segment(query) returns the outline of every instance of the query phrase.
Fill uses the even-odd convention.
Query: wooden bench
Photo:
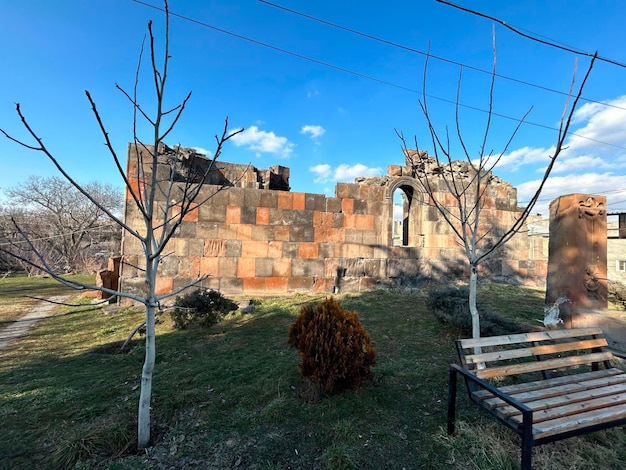
[[[470,399],[521,436],[521,465],[523,470],[531,470],[533,446],[619,425],[626,424],[626,373],[612,364],[615,360],[613,354],[605,349],[607,342],[599,328],[581,328],[457,340],[456,344],[461,366],[452,363],[450,370],[448,406],[448,434],[454,434],[456,400],[457,376],[463,377]]]

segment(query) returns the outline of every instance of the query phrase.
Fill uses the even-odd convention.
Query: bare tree
[[[37,262],[31,262],[64,284],[79,289],[95,289],[145,305],[145,359],[142,370],[140,395],[138,407],[138,447],[142,449],[148,447],[150,440],[150,408],[153,372],[155,363],[155,314],[165,300],[178,294],[185,289],[199,284],[205,277],[199,279],[170,293],[158,295],[156,287],[158,267],[166,254],[166,247],[185,217],[207,202],[216,191],[200,192],[210,176],[213,163],[220,155],[227,140],[244,129],[229,133],[227,118],[222,133],[216,136],[216,147],[213,159],[199,166],[202,170],[187,172],[184,178],[180,179],[180,155],[175,148],[164,158],[159,153],[166,148],[164,141],[174,128],[191,96],[191,92],[177,105],[169,109],[165,109],[165,94],[170,56],[169,47],[169,8],[165,0],[165,28],[162,60],[159,65],[151,20],[148,24],[148,34],[150,57],[150,75],[154,86],[155,110],[152,117],[137,99],[140,73],[144,46],[142,46],[133,89],[129,92],[116,84],[117,89],[128,99],[133,109],[133,149],[138,161],[135,169],[126,174],[117,153],[113,147],[95,102],[87,90],[86,95],[105,140],[105,144],[124,182],[127,193],[127,205],[132,205],[140,213],[143,224],[141,229],[134,228],[123,220],[120,215],[101,204],[86,188],[77,183],[66,171],[36,132],[31,128],[18,103],[15,109],[27,133],[35,142],[31,144],[12,136],[0,129],[6,137],[22,146],[45,155],[69,183],[124,230],[125,236],[137,239],[144,251],[142,266],[137,266],[143,271],[145,282],[141,293],[130,293],[74,282],[55,272],[39,252]],[[139,120],[146,121],[152,135],[149,141],[142,140],[137,132]],[[35,246],[17,224],[16,229],[36,253]],[[195,154],[188,163],[193,167]]]
[[[30,176],[26,182],[4,191],[8,197],[7,213],[14,219],[44,257],[48,265],[57,272],[86,272],[97,252],[102,250],[119,252],[120,236],[115,234],[116,229],[122,235],[118,226],[113,227],[101,207],[108,209],[112,213],[121,214],[123,206],[123,192],[108,184],[93,181],[82,186],[98,202],[98,206],[93,204],[69,182],[59,177],[44,177]],[[14,248],[23,256],[33,261],[35,257],[29,255],[30,247],[21,240],[15,240]],[[117,239],[117,246],[109,246],[109,238]],[[26,270],[30,266],[24,263]]]
[[[419,150],[417,138],[414,138],[415,150],[409,148],[402,132],[397,131],[402,147],[416,179],[429,197],[430,202],[453,232],[462,247],[469,266],[469,305],[472,321],[472,334],[474,338],[480,337],[480,320],[476,302],[478,267],[504,245],[523,228],[536,203],[557,159],[562,152],[572,118],[595,60],[594,56],[570,106],[576,75],[575,68],[569,93],[563,110],[554,150],[539,186],[527,205],[509,227],[495,234],[492,226],[483,218],[488,189],[495,179],[492,172],[506,153],[530,110],[521,118],[500,153],[487,150],[493,114],[493,96],[496,74],[496,53],[494,44],[493,51],[493,65],[488,100],[488,114],[478,150],[478,157],[472,157],[462,131],[459,113],[462,77],[462,68],[459,75],[456,98],[455,127],[457,141],[463,160],[458,162],[452,154],[450,137],[447,127],[444,134],[435,129],[428,106],[426,88],[428,64],[428,57],[424,69],[422,98],[419,103],[427,122],[434,155],[430,158],[427,153]],[[450,204],[439,191],[440,183],[453,198],[454,204]],[[435,176],[424,170],[429,158],[437,169]],[[460,166],[469,171],[458,172]]]

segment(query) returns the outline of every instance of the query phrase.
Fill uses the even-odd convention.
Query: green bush
[[[430,312],[441,322],[458,329],[466,336],[472,336],[472,322],[469,307],[469,289],[465,287],[447,287],[431,290],[428,295],[427,306]],[[477,300],[477,308],[479,312],[481,336],[487,336],[507,334],[521,332],[523,328],[516,322],[502,316],[488,307],[485,303]]]
[[[335,393],[345,389],[355,388],[374,377],[370,368],[376,365],[376,352],[372,345],[370,337],[358,317],[358,313],[345,310],[339,302],[330,298],[317,304],[302,307],[300,315],[294,324],[288,330],[288,344],[298,350],[302,361],[300,368],[302,375],[309,378],[318,385],[321,392],[325,394]]]
[[[202,289],[192,291],[184,295],[176,298],[174,310],[170,313],[176,329],[182,330],[194,325],[204,328],[208,328],[216,324],[226,314],[238,308],[234,302],[224,297],[219,291]]]

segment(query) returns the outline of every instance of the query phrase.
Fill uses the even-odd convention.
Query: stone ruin
[[[415,177],[427,173],[438,198],[451,208],[456,202],[447,190],[441,176],[442,172],[453,171],[463,181],[472,181],[472,168],[463,162],[455,162],[452,167],[439,165],[425,153],[407,152],[404,165],[389,165],[386,177],[357,178],[353,183],[337,183],[333,197],[318,194],[289,191],[289,168],[276,165],[264,171],[253,166],[217,162],[210,170],[209,184],[204,186],[199,199],[210,198],[207,203],[187,216],[169,245],[172,254],[164,258],[159,269],[158,294],[168,293],[204,275],[209,276],[202,285],[230,295],[274,295],[298,292],[337,292],[415,286],[424,280],[456,279],[467,274],[467,262],[454,233],[431,204]],[[544,286],[547,273],[547,261],[530,259],[528,235],[522,233],[517,235],[482,266],[481,275],[494,280]],[[490,234],[481,242],[489,244],[519,216],[516,188],[492,175],[488,175],[492,182],[487,191],[483,213],[483,229]],[[162,147],[161,152],[160,179],[179,181],[207,170],[210,161],[190,149]],[[143,283],[142,273],[133,266],[141,265],[142,247],[134,238],[126,236],[123,240],[121,282],[124,291],[141,291]],[[403,234],[394,244],[394,218],[393,197],[396,190],[402,193],[404,201]],[[129,145],[127,174],[131,184],[138,186],[138,165],[144,164],[134,145]],[[125,222],[133,227],[140,227],[143,221],[134,204],[130,200],[125,209]]]

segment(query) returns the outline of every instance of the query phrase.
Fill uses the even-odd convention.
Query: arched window
[[[424,242],[424,236],[421,230],[421,223],[423,204],[422,198],[423,193],[414,188],[415,182],[407,178],[401,178],[391,188],[392,212],[391,245],[396,246],[423,246]]]

